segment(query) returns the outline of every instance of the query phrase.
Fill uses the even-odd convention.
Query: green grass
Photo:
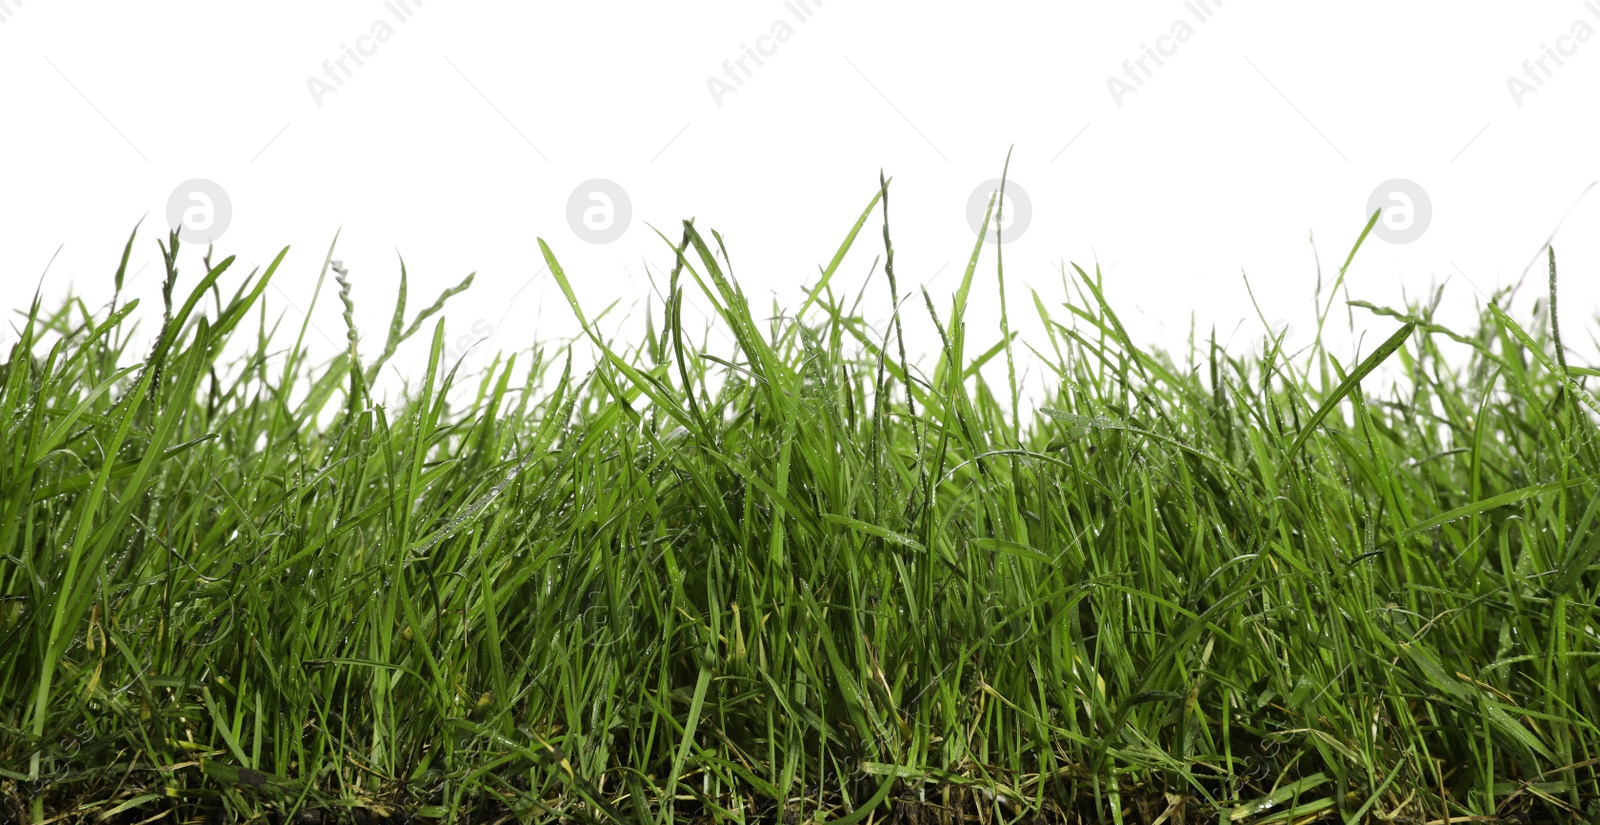
[[[167,238],[163,322],[153,348],[130,352],[132,302],[28,310],[0,380],[0,819],[112,814],[121,821],[274,820],[295,811],[479,821],[960,821],[1266,822],[1271,821],[1593,821],[1600,816],[1600,466],[1591,370],[1569,361],[1547,297],[1524,325],[1509,315],[1510,293],[1492,295],[1473,329],[1439,326],[1433,301],[1397,310],[1343,302],[1343,274],[1318,298],[1318,341],[1329,316],[1371,312],[1390,338],[1343,362],[1321,344],[1241,359],[1202,339],[1175,356],[1138,348],[1103,297],[1099,274],[1065,267],[1060,296],[1014,294],[998,339],[963,324],[967,294],[997,285],[977,246],[953,301],[913,291],[894,279],[885,183],[795,312],[756,311],[723,269],[720,236],[664,238],[671,299],[614,343],[590,322],[578,343],[497,357],[472,378],[442,362],[441,302],[408,317],[403,282],[381,358],[367,363],[351,350],[323,363],[307,358],[305,326],[283,328],[261,296],[278,265],[242,277],[229,259],[179,279],[176,238]],[[432,330],[431,359],[398,403],[380,404],[368,388],[404,338]],[[679,322],[686,292],[709,304],[736,347],[708,353]],[[839,298],[833,279],[852,244],[882,261],[859,298]],[[939,327],[937,351],[907,353],[898,320],[916,312]],[[1015,375],[1024,355],[1044,363],[1052,389],[1030,400]],[[1047,332],[1026,351],[1009,319],[1035,310]],[[860,307],[899,308],[883,329],[866,324]],[[557,257],[540,242],[552,273],[572,298]],[[349,323],[352,285],[334,272]]]

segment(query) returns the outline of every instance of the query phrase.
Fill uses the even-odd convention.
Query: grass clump
[[[364,364],[356,347],[314,364],[300,335],[286,344],[260,298],[284,256],[225,291],[233,258],[212,265],[177,304],[177,237],[167,239],[163,323],[150,352],[130,353],[132,303],[29,310],[0,379],[0,818],[295,820],[441,818],[457,821],[956,822],[1573,821],[1600,816],[1600,500],[1593,371],[1568,361],[1549,302],[1526,329],[1492,296],[1474,329],[1457,332],[1435,322],[1435,301],[1398,310],[1353,303],[1392,320],[1394,333],[1360,360],[1340,361],[1320,340],[1345,272],[1319,307],[1318,343],[1287,354],[1278,339],[1244,359],[1197,340],[1181,358],[1138,348],[1103,297],[1099,275],[1071,268],[1065,305],[1032,296],[1047,335],[1034,351],[1054,385],[1033,414],[1019,400],[1014,366],[997,390],[981,368],[1014,361],[1014,336],[976,341],[963,320],[981,243],[948,306],[895,282],[884,183],[795,314],[758,317],[726,269],[720,241],[684,222],[665,295],[631,347],[607,342],[572,300],[588,335],[575,345],[497,357],[471,381],[442,360],[443,322],[437,322],[423,382],[389,405],[370,392],[379,367],[451,294],[407,322],[404,280],[381,358]],[[875,330],[829,286],[858,231],[883,209],[884,277],[869,283],[896,312]],[[736,347],[719,355],[689,342],[680,317],[691,289],[711,305]],[[937,326],[939,350],[909,359],[899,320],[914,307]],[[574,296],[554,253],[541,250],[569,300]],[[599,354],[593,369],[574,368],[573,349]],[[334,271],[349,323],[352,282]]]

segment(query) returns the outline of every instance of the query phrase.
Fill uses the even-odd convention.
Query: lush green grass
[[[1375,312],[1394,335],[1349,363],[1320,346],[1239,360],[1205,340],[1174,357],[1136,347],[1088,272],[1066,269],[1061,296],[1010,297],[1010,313],[1036,310],[1048,331],[1033,353],[1054,372],[1039,414],[1016,414],[1018,339],[977,334],[962,323],[968,289],[994,289],[996,272],[974,254],[953,302],[896,284],[885,217],[883,264],[854,305],[828,286],[859,230],[888,212],[882,190],[796,312],[754,311],[720,266],[719,240],[684,226],[666,308],[657,305],[621,350],[592,331],[573,351],[604,353],[589,371],[555,348],[499,359],[469,380],[444,363],[437,305],[408,320],[403,283],[382,359],[308,361],[304,326],[281,330],[261,295],[278,264],[243,278],[223,260],[198,280],[174,272],[176,239],[168,238],[165,322],[151,351],[129,352],[131,303],[30,310],[0,382],[0,819],[77,812],[184,821],[204,812],[248,819],[302,808],[484,819],[881,820],[965,812],[991,820],[1262,821],[1285,815],[1345,822],[1526,814],[1563,820],[1600,817],[1600,505],[1593,372],[1568,361],[1547,300],[1524,327],[1496,294],[1475,329],[1443,329],[1429,305]],[[400,340],[433,326],[426,381],[383,406],[367,390]],[[938,352],[906,353],[898,324],[869,328],[860,305],[931,316],[944,341]],[[738,347],[709,353],[681,328],[681,298],[698,289]],[[1343,316],[1342,271],[1318,302],[1322,318]],[[336,272],[348,322],[351,285]]]

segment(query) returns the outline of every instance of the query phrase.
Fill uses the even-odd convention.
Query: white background
[[[682,217],[723,232],[739,279],[758,308],[795,307],[875,190],[880,168],[891,176],[891,221],[902,288],[925,283],[943,311],[973,245],[964,207],[975,186],[998,176],[1012,146],[1010,177],[1032,198],[1031,226],[1003,248],[1014,325],[1042,345],[1027,287],[1059,306],[1063,261],[1105,270],[1109,295],[1138,339],[1177,348],[1193,323],[1242,349],[1260,329],[1245,278],[1268,321],[1286,320],[1302,344],[1312,324],[1318,260],[1328,282],[1361,229],[1372,190],[1393,177],[1416,181],[1431,197],[1428,231],[1408,245],[1369,240],[1348,277],[1350,297],[1397,305],[1448,279],[1445,304],[1458,319],[1498,285],[1516,282],[1552,231],[1562,270],[1562,314],[1576,361],[1592,364],[1600,268],[1600,192],[1581,195],[1599,175],[1600,37],[1561,40],[1578,22],[1600,30],[1600,2],[1296,4],[1225,0],[1203,24],[1181,2],[940,4],[826,0],[802,23],[780,1],[524,4],[428,0],[402,23],[381,2],[135,3],[0,0],[0,305],[24,308],[37,288],[52,302],[71,292],[100,307],[130,228],[145,217],[127,288],[157,314],[168,195],[190,178],[213,179],[231,195],[233,222],[217,247],[249,269],[293,247],[267,298],[288,328],[298,328],[328,244],[342,226],[338,256],[350,267],[367,357],[381,349],[402,254],[409,268],[413,311],[473,270],[478,281],[447,313],[451,337],[492,328],[479,353],[574,334],[572,315],[542,265],[535,238],[551,244],[591,314],[620,298],[607,332],[638,339],[651,278],[672,260],[652,225],[676,240]],[[575,187],[593,177],[616,181],[630,196],[634,220],[617,242],[594,246],[569,229],[566,204]],[[707,83],[782,18],[795,30],[720,106]],[[307,83],[382,18],[395,30],[335,92],[316,100]],[[1119,102],[1107,85],[1182,18],[1195,32]],[[973,331],[986,347],[995,337],[994,246],[987,246],[974,289]],[[836,280],[852,298],[882,247],[875,214]],[[330,355],[345,339],[332,282],[314,309],[312,344]],[[1570,52],[1533,93],[1516,98],[1507,86],[1547,46]],[[1368,351],[1395,323],[1357,313]],[[1544,286],[1536,266],[1515,305],[1525,319]],[[881,272],[868,291],[869,317],[888,315]],[[185,255],[180,295],[202,275],[196,249]],[[397,358],[396,374],[417,374],[420,346]],[[911,348],[933,353],[923,324]]]

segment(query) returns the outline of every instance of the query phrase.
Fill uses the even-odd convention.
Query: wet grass
[[[998,337],[965,325],[967,294],[1006,284],[974,251],[954,298],[911,291],[895,279],[884,184],[794,313],[754,311],[728,272],[720,238],[686,224],[663,242],[666,295],[621,343],[600,337],[498,357],[469,378],[444,361],[440,303],[408,317],[403,281],[381,357],[356,354],[310,361],[304,326],[281,328],[262,292],[281,262],[243,277],[228,259],[180,279],[175,238],[167,238],[163,322],[153,348],[130,352],[132,302],[83,303],[26,311],[0,380],[0,819],[64,815],[130,821],[341,819],[793,821],[1579,821],[1600,819],[1600,504],[1593,371],[1569,359],[1549,296],[1523,325],[1492,295],[1473,329],[1445,329],[1430,302],[1397,309],[1345,303],[1340,276],[1318,295],[1318,342],[1292,354],[1273,341],[1241,358],[1204,339],[1175,356],[1139,348],[1102,297],[1099,273],[1065,267],[1061,295],[1012,295]],[[432,332],[426,378],[390,404],[370,391],[381,365],[408,336]],[[1348,311],[1376,313],[1393,335],[1345,362],[1320,344],[1325,321]],[[882,224],[881,266],[853,304],[831,282],[851,245],[865,246]],[[687,292],[712,307],[735,346],[710,353],[679,322]],[[1051,373],[1046,396],[1020,405],[1015,364],[1026,345]],[[938,325],[938,350],[907,353],[899,320],[915,311]],[[1010,316],[1037,311],[1047,335],[1027,344],[1010,333]],[[860,302],[898,308],[882,329],[864,321]],[[329,286],[351,316],[352,282],[336,268]],[[555,279],[573,295],[555,255],[540,242]]]

